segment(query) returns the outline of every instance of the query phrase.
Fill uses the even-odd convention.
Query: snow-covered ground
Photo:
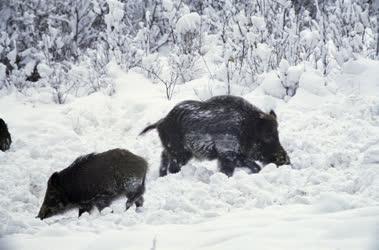
[[[243,97],[264,110],[274,108],[278,116],[281,142],[291,157],[292,165],[277,168],[273,165],[266,166],[259,174],[252,175],[239,168],[231,179],[217,171],[216,162],[194,161],[183,167],[180,173],[158,179],[161,145],[156,132],[151,132],[141,137],[137,135],[146,125],[160,119],[178,102],[185,99],[208,98],[212,87],[220,88],[219,84],[203,78],[177,87],[173,100],[167,101],[161,86],[153,84],[140,75],[133,73],[125,74],[116,67],[110,68],[118,91],[111,97],[98,93],[86,97],[75,99],[64,105],[45,103],[46,95],[41,93],[26,97],[19,94],[0,94],[0,116],[8,123],[13,141],[11,150],[5,153],[0,152],[0,249],[30,249],[34,250],[69,249],[174,249],[362,249],[375,250],[379,248],[379,75],[379,62],[363,60],[347,63],[342,72],[327,81],[326,87],[313,72],[303,73],[297,93],[293,98],[286,102],[267,95],[267,89],[259,88]],[[77,156],[95,151],[100,152],[117,147],[126,148],[146,158],[150,164],[144,208],[138,212],[133,209],[123,212],[125,200],[118,200],[100,214],[97,210],[77,218],[77,210],[42,221],[35,219],[44,195],[47,180],[51,173],[67,167]]]

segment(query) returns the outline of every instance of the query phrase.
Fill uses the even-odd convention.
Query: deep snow
[[[275,93],[268,84],[244,96],[248,101],[267,111],[273,107],[278,115],[281,142],[291,156],[292,166],[277,167],[268,164],[259,174],[252,175],[239,168],[231,179],[217,171],[216,162],[192,161],[177,174],[158,179],[161,144],[155,131],[138,138],[138,133],[148,124],[160,119],[178,102],[185,99],[208,98],[211,92],[209,79],[200,79],[177,87],[173,100],[166,102],[162,86],[153,84],[142,76],[134,73],[125,74],[115,66],[110,67],[118,91],[111,97],[96,92],[90,96],[71,100],[67,105],[46,104],[46,93],[34,94],[28,97],[16,93],[10,94],[0,93],[0,116],[8,123],[13,141],[10,152],[0,152],[0,249],[233,249],[379,249],[379,74],[379,62],[362,59],[345,65],[342,73],[327,80],[326,86],[320,83],[320,77],[311,71],[303,73],[297,94],[286,103],[267,94]],[[76,210],[42,221],[35,219],[43,198],[48,177],[53,172],[67,167],[77,156],[95,151],[100,152],[117,147],[126,148],[146,158],[150,164],[144,208],[137,213],[133,208],[124,213],[125,199],[112,203],[113,214],[107,208],[100,215],[97,210],[78,219]]]

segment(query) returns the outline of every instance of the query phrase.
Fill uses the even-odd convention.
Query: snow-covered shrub
[[[175,29],[177,40],[176,44],[173,49],[173,53],[170,53],[169,59],[169,63],[172,70],[177,72],[175,74],[179,76],[181,82],[186,82],[194,79],[198,77],[199,67],[198,67],[200,58],[201,48],[202,44],[201,43],[203,34],[201,28],[202,23],[202,19],[198,13],[192,12],[184,15],[179,18],[176,24]]]
[[[172,98],[176,86],[180,81],[180,69],[174,68],[178,65],[173,61],[172,57],[166,58],[167,57],[162,58],[157,54],[152,54],[147,56],[143,57],[142,62],[137,68],[141,68],[143,73],[148,77],[155,83],[161,84],[164,88],[166,98],[169,100]]]
[[[6,72],[6,66],[4,64],[0,63],[0,89],[2,89],[2,88],[7,86],[6,83],[7,85]]]
[[[115,92],[112,80],[109,78],[107,70],[107,64],[103,62],[96,51],[89,51],[90,53],[81,57],[78,63],[63,62],[59,63],[43,63],[38,64],[37,68],[40,73],[41,79],[34,84],[28,87],[47,87],[52,90],[53,101],[60,104],[65,103],[70,96],[75,97],[84,96],[99,91],[103,92],[108,95],[112,95]]]
[[[173,72],[177,75],[178,75],[180,83],[184,83],[190,81],[199,77],[201,72],[200,64],[200,57],[196,55],[190,54],[180,54],[178,55],[174,53],[171,53],[169,57],[169,66]]]
[[[278,75],[275,71],[273,71],[271,72],[266,74],[261,86],[265,94],[270,95],[277,98],[283,99],[286,95],[286,91]]]
[[[87,53],[81,61],[81,64],[78,65],[77,68],[87,72],[85,75],[88,76],[84,79],[85,83],[85,90],[83,95],[89,94],[100,91],[107,95],[112,95],[115,93],[115,89],[114,84],[108,73],[107,67],[109,62],[105,55],[97,50],[91,50],[87,52]]]
[[[345,62],[362,57],[376,58],[379,54],[378,23],[378,9],[373,1],[350,0],[346,1],[297,1],[293,0],[273,1],[266,0],[254,1],[198,1],[146,0],[127,1],[117,0],[60,0],[43,2],[36,0],[15,0],[0,2],[0,63],[6,67],[4,76],[4,67],[0,68],[1,72],[0,86],[13,87],[21,91],[25,88],[45,87],[44,80],[38,83],[46,72],[38,72],[48,65],[59,79],[78,78],[78,71],[70,71],[83,67],[96,74],[88,73],[87,89],[98,91],[108,88],[105,65],[113,60],[125,70],[139,66],[160,74],[158,69],[169,67],[173,77],[177,83],[183,83],[203,76],[204,72],[224,82],[228,93],[233,85],[243,86],[247,89],[252,90],[262,83],[263,76],[272,71],[276,72],[286,92],[285,96],[293,96],[296,92],[301,64],[316,69],[324,78],[339,70]],[[281,63],[287,61],[290,67],[283,71]],[[157,64],[166,60],[171,62],[165,66]],[[153,60],[149,59],[151,54],[160,59]],[[150,74],[146,75],[154,80],[156,76]],[[70,72],[75,75],[65,77]],[[79,74],[83,80],[87,77]]]
[[[201,31],[200,28],[201,22],[201,18],[197,12],[191,12],[193,13],[186,14],[179,18],[176,24],[175,30],[177,34],[178,38],[178,44],[181,53],[186,54],[193,54],[199,51]]]
[[[299,87],[306,90],[311,93],[317,95],[322,96],[327,94],[328,92],[327,88],[325,86],[325,80],[320,73],[313,71],[305,71],[305,72],[301,74],[301,76],[299,80]]]
[[[143,73],[145,73],[147,77],[153,80],[154,82],[159,81],[159,77],[162,71],[162,63],[160,58],[158,54],[156,53],[152,54],[150,54],[146,56],[143,57],[141,63],[140,67],[143,69]]]
[[[281,85],[285,88],[285,92],[287,96],[291,97],[295,95],[296,91],[299,86],[299,81],[302,74],[304,70],[304,66],[302,65],[290,66],[287,60],[283,59],[282,59],[279,65],[279,76],[281,83]]]

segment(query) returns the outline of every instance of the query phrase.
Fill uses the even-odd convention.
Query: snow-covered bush
[[[199,51],[201,30],[200,29],[201,22],[201,18],[197,12],[191,12],[193,13],[186,14],[179,18],[176,24],[175,30],[177,34],[178,40],[178,44],[181,53],[186,54],[192,54]]]
[[[137,68],[141,68],[143,73],[148,77],[155,83],[161,84],[164,88],[165,95],[168,100],[172,98],[176,86],[179,82],[180,74],[180,70],[175,67],[176,63],[172,61],[172,57],[166,58],[162,58],[157,54],[150,54],[152,55],[145,56],[142,60],[141,65]]]
[[[283,99],[286,95],[286,91],[283,85],[282,84],[280,79],[276,72],[272,71],[269,73],[267,73],[262,83],[262,88],[265,94],[270,95],[274,97]]]
[[[1,88],[6,87],[7,82],[6,75],[6,66],[4,64],[0,63],[0,89],[3,89]]]
[[[53,86],[54,92],[61,88],[56,85],[69,84],[71,78],[78,85],[87,84],[87,94],[109,88],[109,94],[114,91],[112,86],[108,84],[106,66],[110,61],[114,61],[127,71],[132,68],[141,67],[160,75],[160,70],[170,72],[176,83],[184,83],[203,76],[204,73],[225,83],[226,94],[234,84],[251,90],[263,83],[270,86],[277,80],[273,81],[275,72],[287,97],[295,95],[303,65],[314,68],[324,77],[339,70],[345,62],[362,57],[379,58],[378,21],[378,9],[374,1],[351,0],[347,1],[297,1],[293,0],[273,1],[266,0],[240,1],[198,1],[144,0],[129,1],[115,0],[61,0],[51,1],[27,0],[0,1],[0,66],[0,87],[8,87],[23,92],[23,89]],[[50,84],[45,80],[53,75],[58,76]],[[52,73],[47,77],[44,71],[46,64]],[[78,68],[87,70],[87,74],[78,74]],[[282,89],[275,95],[283,99]],[[154,74],[147,73],[148,77],[156,80]],[[283,64],[286,60],[290,66],[285,69]],[[86,79],[78,83],[77,78]],[[264,82],[264,76],[270,77]]]
[[[279,65],[279,76],[281,83],[281,84],[284,88],[287,96],[291,97],[295,95],[296,91],[299,86],[299,81],[302,74],[304,70],[304,66],[302,65],[290,66],[287,60],[283,59],[282,60]]]

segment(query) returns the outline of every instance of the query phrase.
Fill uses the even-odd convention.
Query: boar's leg
[[[253,173],[258,173],[261,169],[259,165],[253,160],[247,158],[243,155],[242,154],[229,151],[230,152],[223,152],[219,154],[218,163],[220,171],[228,176],[232,176],[235,168],[238,167],[245,167],[249,168],[252,172]]]
[[[137,203],[138,204],[142,206],[143,202],[143,198],[142,196],[145,190],[145,186],[143,185],[141,185],[136,192],[131,193],[126,195],[127,197],[126,207],[125,211],[128,210],[134,203],[138,207]],[[142,204],[141,202],[142,200]]]
[[[261,168],[254,160],[246,158],[247,157],[241,156],[240,161],[240,163],[235,167],[245,167],[249,168],[252,172],[253,173],[258,173],[261,169]]]
[[[80,205],[79,209],[79,213],[78,217],[80,217],[83,213],[87,212],[89,213],[93,207],[91,204],[83,204],[81,205]]]
[[[10,139],[7,138],[3,139],[0,138],[0,149],[1,151],[5,151],[9,150],[11,142]]]
[[[168,169],[169,173],[178,173],[181,169],[182,166],[186,165],[191,158],[192,158],[192,154],[189,152],[182,152],[184,153],[176,157],[171,157]]]
[[[165,149],[163,152],[162,150],[161,160],[160,173],[160,177],[167,175],[167,172],[172,173],[178,173],[181,169],[182,166],[188,163],[188,161],[192,158],[192,154],[190,152],[183,150],[179,152],[177,151],[174,152],[169,154]]]
[[[131,197],[130,199],[129,197],[126,203],[126,206],[125,211],[127,211],[132,205],[136,203],[136,201],[141,197]]]
[[[144,202],[144,200],[143,196],[140,196],[135,202],[136,207],[139,208],[137,207],[142,207]]]
[[[163,150],[161,154],[161,163],[159,171],[159,176],[161,177],[167,175],[168,166],[170,162],[168,154],[166,150]]]
[[[236,154],[233,152],[223,152],[218,158],[218,166],[221,172],[230,177],[233,175],[235,167],[237,166],[237,162],[238,163]]]
[[[181,163],[180,165],[178,159],[171,157],[170,156],[170,160],[168,170],[169,173],[178,173],[181,169]]]
[[[234,172],[235,164],[234,162],[227,159],[219,159],[218,165],[219,165],[220,172],[221,172],[230,177],[232,176]]]
[[[103,199],[105,198],[101,199],[98,199],[95,204],[99,211],[101,212],[104,208],[108,207],[111,203],[111,200],[107,199]]]

